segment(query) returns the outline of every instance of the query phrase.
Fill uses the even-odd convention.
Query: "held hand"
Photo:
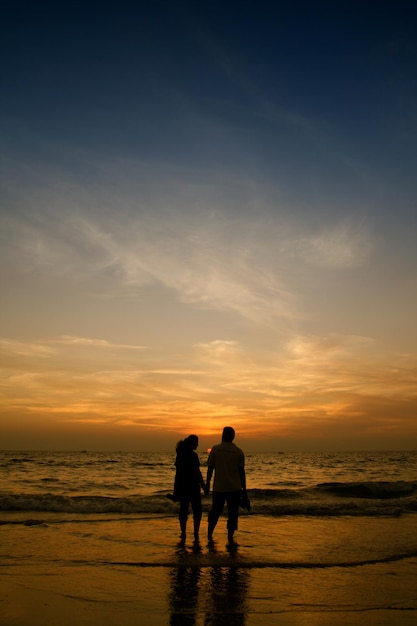
[[[242,492],[239,505],[243,508],[247,510],[249,513],[251,510],[251,505],[246,489],[242,489]]]

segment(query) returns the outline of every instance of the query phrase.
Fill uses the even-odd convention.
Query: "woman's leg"
[[[191,504],[193,512],[194,530],[194,538],[197,542],[199,538],[199,532],[200,524],[202,516],[202,511],[201,496],[199,491],[197,495],[196,493],[191,500]]]
[[[188,516],[189,508],[189,498],[181,498],[180,503],[179,520],[181,535],[181,539],[186,539],[186,528]]]

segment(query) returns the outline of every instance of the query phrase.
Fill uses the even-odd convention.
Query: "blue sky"
[[[339,449],[416,447],[416,130],[416,8],[409,2],[293,2],[169,2],[107,4],[103,3],[6,3],[2,42],[1,125],[1,281],[4,304],[0,313],[3,382],[1,427],[6,447],[166,449],[183,434],[196,431],[208,447],[228,421],[252,449]]]

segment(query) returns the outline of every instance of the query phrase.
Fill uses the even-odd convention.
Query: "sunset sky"
[[[0,327],[1,379],[0,449],[171,450],[180,437],[196,432],[202,450],[218,441],[224,424],[234,426],[244,451],[413,449],[417,447],[417,7],[411,2],[356,1],[326,2],[215,1],[87,2],[6,2],[2,14],[0,113],[1,179],[1,290]]]

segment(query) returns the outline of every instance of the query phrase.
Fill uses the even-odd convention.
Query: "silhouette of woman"
[[[194,525],[194,538],[197,542],[199,538],[199,531],[202,514],[201,489],[205,490],[205,484],[200,469],[200,462],[196,450],[198,446],[198,437],[195,435],[190,435],[186,438],[178,442],[176,446],[176,459],[175,463],[176,471],[174,486],[174,495],[168,494],[167,497],[176,502],[180,502],[179,519],[181,535],[181,539],[185,541],[186,535],[186,528],[190,503],[192,508]]]

